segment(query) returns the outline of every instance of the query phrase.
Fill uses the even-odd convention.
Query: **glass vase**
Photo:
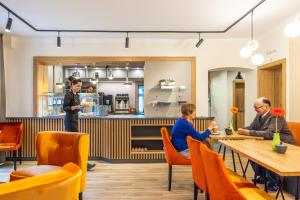
[[[279,145],[280,143],[280,134],[278,133],[274,133],[272,143],[272,147],[273,151],[276,151],[276,145]]]

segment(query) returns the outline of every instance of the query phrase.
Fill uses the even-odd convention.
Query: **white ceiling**
[[[37,28],[42,29],[92,29],[115,30],[173,30],[178,31],[187,30],[223,30],[240,17],[261,0],[158,0],[38,0],[2,0],[1,2],[10,8]],[[255,34],[260,35],[276,26],[283,23],[287,18],[300,13],[300,0],[268,0],[255,10],[254,15]],[[250,15],[226,34],[210,35],[208,37],[221,37],[225,38],[240,37],[249,37],[250,25]],[[43,36],[56,35],[56,33],[36,33],[17,19],[14,18],[12,29],[12,34],[25,35],[39,35]],[[7,13],[4,9],[0,8],[0,29],[3,30],[7,19]],[[109,36],[118,37],[125,34],[97,34],[83,33],[85,34],[76,34],[80,36],[93,35]],[[164,34],[134,34],[140,37],[164,37]],[[198,37],[194,34],[184,34],[184,37]],[[181,34],[171,34],[175,37],[183,37]],[[73,35],[71,34],[62,33],[66,35]]]

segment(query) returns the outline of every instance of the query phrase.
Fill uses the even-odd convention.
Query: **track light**
[[[199,40],[195,46],[196,48],[200,48],[198,47],[203,43],[204,39],[200,37],[200,32],[199,34]]]
[[[11,17],[9,16],[9,12],[8,14],[8,19],[5,30],[6,32],[10,32],[11,27],[12,25],[12,21],[13,21]]]
[[[125,48],[129,48],[129,40],[128,33],[127,31],[127,36],[125,42]]]
[[[57,41],[57,48],[60,48],[61,46],[61,41],[60,32],[58,32]]]

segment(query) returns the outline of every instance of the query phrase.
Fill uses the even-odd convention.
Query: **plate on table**
[[[218,131],[217,132],[213,132],[210,134],[215,135],[220,135],[222,133]]]

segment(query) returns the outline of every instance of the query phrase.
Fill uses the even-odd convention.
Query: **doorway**
[[[272,105],[272,107],[281,107],[285,109],[286,107],[286,59],[280,59],[282,60],[275,61],[258,67],[258,97],[262,97],[262,96],[267,98],[271,101]]]

